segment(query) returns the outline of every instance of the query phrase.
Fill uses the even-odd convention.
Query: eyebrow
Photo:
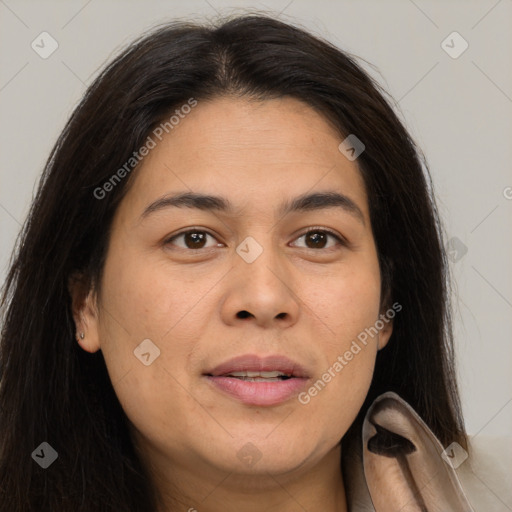
[[[350,198],[346,195],[331,191],[324,192],[306,193],[284,202],[280,205],[279,212],[279,216],[284,216],[288,213],[314,211],[324,209],[338,208],[348,213],[365,225],[364,215],[358,205]],[[228,199],[218,196],[189,192],[170,194],[157,199],[146,207],[141,216],[141,220],[158,211],[172,207],[179,208],[191,208],[206,211],[214,211],[228,213],[233,213],[235,210],[232,204]]]

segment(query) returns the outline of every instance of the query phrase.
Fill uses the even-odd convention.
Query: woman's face
[[[88,351],[102,350],[115,391],[131,423],[137,444],[155,466],[188,469],[198,476],[218,473],[279,474],[306,471],[334,454],[339,462],[338,443],[357,415],[369,388],[377,350],[385,345],[391,333],[391,322],[363,344],[356,338],[379,320],[381,283],[376,249],[371,229],[367,196],[356,161],[349,160],[337,149],[342,140],[318,112],[292,98],[255,102],[225,97],[209,102],[201,101],[168,132],[146,156],[114,218],[99,300],[90,295],[81,313],[82,347]],[[257,373],[262,380],[243,380],[256,374],[226,375],[236,372],[265,370],[293,375],[285,380],[275,373]],[[175,205],[171,199],[179,195],[214,196],[216,200],[185,198]],[[333,201],[306,196],[332,193]]]

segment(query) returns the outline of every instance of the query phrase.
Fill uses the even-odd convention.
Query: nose
[[[224,322],[229,325],[235,325],[250,322],[260,327],[267,328],[275,327],[286,328],[296,323],[300,312],[300,300],[297,294],[292,274],[284,262],[278,262],[278,257],[272,254],[270,249],[265,249],[258,258],[251,263],[244,261],[238,254],[234,254],[234,265],[228,276],[228,281],[226,291],[221,310],[221,315]]]

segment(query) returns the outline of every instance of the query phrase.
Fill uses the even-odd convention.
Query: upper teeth
[[[289,375],[279,371],[241,371],[239,372],[232,372],[228,375],[236,377],[248,377],[252,378],[256,377],[269,378],[275,378],[279,376],[287,376]]]

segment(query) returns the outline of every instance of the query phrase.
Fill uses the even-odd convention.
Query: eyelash
[[[296,240],[305,236],[311,233],[324,233],[336,239],[341,246],[347,246],[348,242],[342,237],[330,229],[319,227],[313,227],[304,232],[296,237]],[[215,236],[207,230],[198,228],[192,228],[185,231],[183,231],[165,240],[164,244],[166,245],[171,243],[179,237],[191,233],[205,233],[215,239]],[[192,249],[180,247],[180,249],[187,251],[199,252],[203,250],[209,250],[215,247]],[[327,248],[313,249],[315,248],[302,247],[302,249],[306,249],[317,252],[322,250],[327,251],[334,249],[333,247]]]

